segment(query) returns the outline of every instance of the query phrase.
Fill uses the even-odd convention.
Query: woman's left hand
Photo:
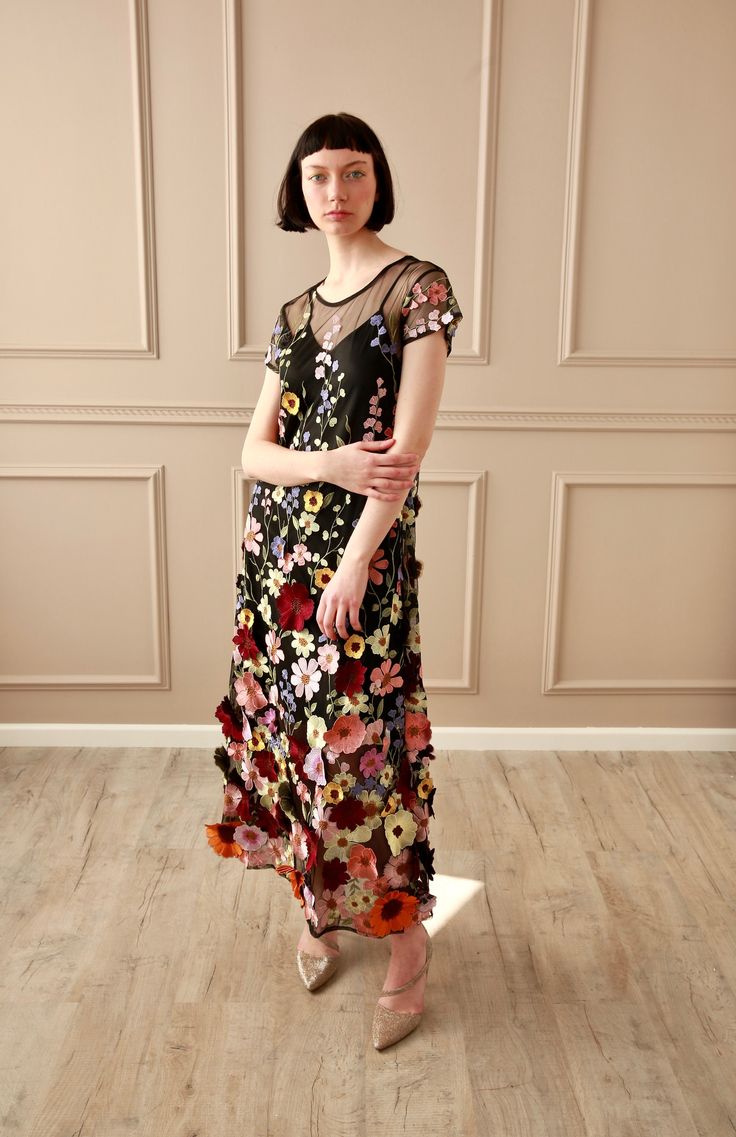
[[[316,614],[317,624],[330,641],[335,637],[335,630],[346,640],[352,633],[348,630],[347,623],[348,616],[353,630],[361,630],[360,613],[369,578],[369,565],[361,560],[357,560],[346,555],[342,559],[323,592]]]

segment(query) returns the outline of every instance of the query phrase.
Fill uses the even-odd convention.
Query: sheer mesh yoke
[[[444,329],[449,357],[453,339],[463,315],[455,299],[450,281],[442,268],[432,262],[407,255],[384,269],[364,288],[338,302],[330,302],[320,296],[320,281],[283,305],[276,320],[265,356],[265,364],[278,373],[281,353],[306,326],[321,346],[326,338],[334,349],[358,328],[375,317],[377,328],[383,323],[391,353],[400,358],[404,344],[424,334]]]
[[[358,623],[330,640],[320,629],[316,613],[368,500],[328,481],[286,486],[254,481],[243,537],[228,691],[215,712],[226,740],[213,756],[225,779],[221,822],[206,826],[210,845],[221,856],[238,858],[246,868],[273,868],[288,879],[315,937],[337,927],[375,938],[398,932],[431,916],[436,899],[428,887],[434,871],[429,832],[435,789],[431,775],[433,750],[422,671],[417,581],[422,567],[415,557],[415,521],[420,507],[419,473],[371,560]],[[282,306],[266,356],[266,364],[280,376],[279,445],[300,450],[332,450],[355,441],[389,437],[394,423],[405,345],[424,335],[444,331],[448,355],[461,314],[447,276],[438,265],[407,255],[381,270],[369,284],[337,303],[322,298],[316,284]]]

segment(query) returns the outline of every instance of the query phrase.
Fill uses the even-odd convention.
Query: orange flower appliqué
[[[371,928],[376,935],[381,937],[394,932],[400,932],[414,922],[418,901],[416,897],[406,892],[393,890],[385,893],[375,904],[368,914],[368,921]]]
[[[235,829],[241,822],[235,823],[221,823],[206,825],[205,830],[209,844],[215,853],[225,858],[240,857],[243,851],[242,847],[235,842],[233,834]]]

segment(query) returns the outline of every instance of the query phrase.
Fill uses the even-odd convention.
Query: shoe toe
[[[400,1012],[393,1011],[377,1003],[374,1012],[372,1032],[373,1045],[377,1050],[381,1050],[401,1040],[414,1030],[422,1020],[422,1013]]]
[[[318,956],[299,950],[297,950],[297,966],[304,985],[311,991],[315,990],[324,984],[337,970],[338,962],[338,957]]]

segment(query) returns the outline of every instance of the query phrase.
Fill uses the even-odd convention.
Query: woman
[[[325,235],[331,264],[327,276],[281,306],[266,355],[267,373],[242,452],[243,469],[254,482],[242,548],[229,691],[215,712],[228,744],[214,753],[225,782],[222,822],[206,827],[211,848],[222,856],[239,858],[246,867],[271,867],[288,878],[307,918],[297,950],[298,969],[307,988],[314,991],[335,973],[339,957],[338,928],[374,938],[392,937],[387,983],[374,1011],[373,1043],[380,1050],[413,1030],[420,1022],[432,943],[423,924],[436,904],[428,883],[434,874],[428,828],[434,794],[429,764],[434,757],[421,668],[415,541],[419,467],[431,440],[451,342],[462,315],[443,269],[382,242],[377,233],[394,218],[394,196],[387,160],[377,136],[362,120],[343,113],[321,117],[304,130],[292,154],[279,192],[277,225],[289,232],[318,228]]]

